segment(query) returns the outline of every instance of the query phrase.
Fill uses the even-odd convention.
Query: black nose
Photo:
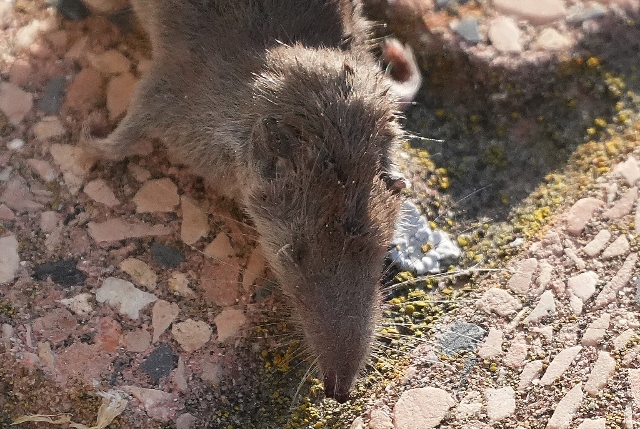
[[[327,398],[331,398],[342,404],[348,401],[349,397],[349,386],[342,384],[334,377],[328,376],[323,377],[323,382],[325,391],[325,395]]]

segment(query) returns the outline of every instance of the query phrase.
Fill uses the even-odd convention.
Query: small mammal
[[[404,134],[396,118],[401,103],[390,91],[391,83],[370,51],[370,23],[363,18],[359,0],[132,0],[133,6],[150,37],[153,53],[152,67],[140,82],[125,117],[111,134],[103,139],[88,138],[85,143],[92,152],[105,159],[120,160],[128,155],[132,144],[144,137],[160,137],[171,154],[192,168],[220,191],[242,204],[254,222],[263,251],[293,309],[293,315],[322,374],[326,396],[344,402],[369,353],[380,305],[379,281],[400,204],[399,190],[403,183],[392,167],[391,153]]]

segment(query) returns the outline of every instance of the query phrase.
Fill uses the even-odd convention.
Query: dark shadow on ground
[[[454,201],[461,201],[454,210],[461,223],[473,223],[482,219],[505,220],[511,210],[532,192],[550,172],[564,169],[571,154],[587,140],[602,138],[603,124],[614,124],[622,110],[632,107],[626,89],[637,90],[640,85],[636,69],[640,62],[640,27],[637,16],[628,11],[628,18],[611,15],[595,20],[597,30],[586,34],[583,41],[571,52],[558,56],[525,60],[517,55],[500,62],[472,58],[460,49],[460,40],[448,41],[436,33],[429,33],[420,22],[395,23],[384,30],[405,40],[416,50],[423,71],[424,83],[415,105],[406,111],[406,126],[412,133],[435,140],[413,139],[410,146],[427,150],[436,166],[446,168],[450,183],[448,191]],[[384,19],[380,8],[373,7],[368,11],[374,19]],[[418,183],[415,190],[425,191],[428,187]],[[386,3],[370,0],[375,4]]]

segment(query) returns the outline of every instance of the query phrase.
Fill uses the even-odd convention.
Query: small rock
[[[7,143],[6,147],[10,150],[17,151],[21,150],[24,146],[25,144],[24,140],[16,138]]]
[[[59,166],[63,173],[64,179],[71,192],[75,194],[83,184],[85,178],[96,161],[92,158],[80,147],[67,144],[56,144],[51,144],[50,151],[55,163]]]
[[[20,267],[20,259],[18,251],[19,244],[15,236],[12,235],[0,238],[0,284],[6,284],[13,281],[16,276],[17,272]]]
[[[130,162],[128,166],[129,171],[135,179],[139,182],[146,182],[151,176],[151,175],[150,171],[136,164],[134,164]]]
[[[186,367],[184,361],[184,360],[181,356],[178,360],[177,368],[175,370],[173,379],[177,389],[182,393],[186,393],[189,389],[186,371]]]
[[[571,39],[557,31],[556,29],[547,27],[542,30],[535,41],[531,44],[533,49],[541,51],[558,51],[568,49],[572,44]]]
[[[131,73],[128,72],[111,78],[107,86],[107,108],[109,112],[109,119],[113,122],[125,114],[129,105],[135,89],[137,85],[137,78]]]
[[[592,271],[588,271],[568,279],[568,286],[575,296],[581,299],[584,304],[595,292],[597,283],[598,283],[599,279],[598,275]]]
[[[197,418],[189,413],[185,413],[181,415],[176,419],[176,429],[193,429],[195,426],[196,421],[197,423]]]
[[[587,255],[592,257],[596,255],[602,251],[611,237],[611,234],[608,229],[601,229],[596,235],[588,244],[584,246],[583,250]]]
[[[540,385],[550,385],[564,373],[569,367],[582,349],[582,346],[578,345],[564,349],[553,359],[547,368],[544,375],[540,380]]]
[[[110,317],[104,317],[99,320],[97,332],[93,339],[94,344],[99,347],[100,351],[108,353],[113,353],[119,349],[122,329],[119,323]]]
[[[640,369],[628,369],[629,376],[628,376],[630,387],[630,392],[633,399],[633,403],[637,408],[640,404]]]
[[[108,207],[114,207],[120,204],[120,202],[115,195],[106,182],[102,179],[97,179],[88,183],[84,186],[83,191],[91,198],[95,201],[102,204],[106,205]]]
[[[579,425],[577,429],[605,429],[606,427],[606,419],[604,418],[599,418],[595,419],[586,419]]]
[[[489,38],[493,46],[500,52],[521,52],[523,48],[520,40],[521,36],[521,32],[516,23],[512,18],[501,16],[491,21],[488,33]]]
[[[140,367],[151,379],[154,384],[158,384],[162,378],[167,376],[176,368],[178,360],[178,356],[174,353],[169,344],[163,343],[154,349],[141,364]]]
[[[577,201],[569,210],[566,216],[567,222],[566,228],[569,233],[576,236],[581,234],[584,228],[595,212],[604,205],[604,202],[598,199],[592,198],[584,198]]]
[[[394,426],[390,416],[389,416],[382,410],[378,408],[375,408],[371,410],[370,414],[369,429],[394,429]]]
[[[99,104],[103,96],[103,88],[104,80],[100,73],[89,67],[84,67],[75,77],[71,83],[67,87],[65,101],[64,105],[73,110],[82,112],[91,109]],[[73,52],[73,48],[69,51]],[[89,49],[85,47],[83,49]]]
[[[516,2],[509,0],[494,0],[492,5],[500,12],[509,15],[513,15],[520,19],[525,19],[535,25],[547,24],[556,21],[565,17],[567,13],[563,1],[559,0],[520,0]]]
[[[524,333],[520,333],[515,336],[515,338],[510,342],[510,346],[503,360],[504,365],[513,368],[518,368],[522,367],[525,363],[527,357],[528,351],[528,345]]]
[[[163,245],[159,243],[154,242],[151,248],[151,252],[153,261],[159,265],[166,267],[175,268],[179,266],[183,262],[185,258],[183,253],[179,249],[175,247]]]
[[[211,328],[205,321],[195,321],[191,319],[187,319],[186,321],[179,323],[173,325],[172,334],[174,338],[186,352],[191,352],[201,348],[210,340],[212,332]]]
[[[542,371],[543,367],[543,360],[535,360],[527,363],[524,367],[520,375],[520,379],[517,390],[520,392],[525,391],[539,375]]]
[[[502,387],[504,388],[494,389],[490,388],[485,391],[485,394],[487,402],[487,414],[491,422],[495,422],[503,419],[513,414],[514,414],[516,405],[515,400],[515,391],[510,387]]]
[[[583,398],[582,384],[579,383],[571,389],[558,403],[552,416],[547,423],[546,429],[568,429],[575,414],[581,405]]]
[[[251,286],[258,280],[263,279],[264,272],[266,268],[266,262],[259,244],[253,250],[243,274],[242,283],[243,289],[246,291],[250,290]]]
[[[64,100],[66,83],[67,83],[65,76],[57,76],[49,80],[44,89],[44,93],[37,103],[37,108],[45,113],[49,115],[57,115],[59,112],[62,104]]]
[[[164,422],[170,421],[174,418],[179,405],[175,395],[161,391],[161,390],[141,388],[136,386],[123,386],[122,390],[134,396],[143,406],[146,412],[152,419]]]
[[[491,327],[484,341],[480,346],[478,350],[478,356],[482,359],[490,359],[495,357],[502,353],[502,343],[504,339],[504,335],[503,331],[495,328]]]
[[[228,236],[224,233],[220,232],[210,244],[205,247],[204,252],[203,250],[204,255],[217,261],[226,262],[229,258],[234,257],[236,253],[232,246]]]
[[[541,294],[546,288],[551,281],[554,269],[553,265],[550,264],[546,261],[541,261],[539,265],[539,274],[536,280],[536,284],[538,288],[536,292],[537,295]]]
[[[362,417],[360,416],[355,419],[354,420],[349,428],[350,429],[365,429],[364,421]]]
[[[209,231],[208,215],[198,204],[195,200],[183,195],[181,198],[182,216],[181,235],[182,241],[189,245],[196,243],[199,239],[208,235]]]
[[[168,281],[169,290],[173,293],[180,296],[188,298],[195,296],[195,292],[189,288],[189,281],[187,275],[183,273],[176,272],[172,276]]]
[[[34,279],[43,281],[50,277],[53,282],[63,287],[68,287],[80,284],[86,280],[87,276],[85,273],[77,269],[77,260],[69,259],[71,260],[63,260],[52,262],[47,262],[34,266]]]
[[[14,44],[14,49],[17,51],[21,51],[29,48],[35,41],[39,33],[42,22],[36,19],[32,20],[32,21],[18,29],[19,30],[15,33]]]
[[[634,156],[629,156],[629,158],[623,162],[615,166],[613,170],[615,174],[620,175],[626,182],[630,186],[634,186],[640,177],[640,165]]]
[[[177,186],[168,178],[147,181],[136,194],[133,199],[137,207],[136,212],[141,213],[168,212],[173,212],[180,201],[177,191]]]
[[[43,341],[48,341],[55,345],[67,339],[75,329],[77,325],[77,319],[65,308],[54,308],[45,314],[45,315],[34,320],[32,324],[33,330]]]
[[[100,303],[106,303],[116,308],[119,313],[127,316],[132,319],[138,319],[140,310],[149,304],[158,300],[155,295],[139,290],[131,283],[127,281],[111,277],[105,279],[102,285],[96,292],[96,300]]]
[[[632,187],[626,192],[621,197],[612,207],[602,213],[603,217],[613,220],[619,219],[631,212],[634,203],[638,197],[638,187]]]
[[[571,6],[568,10],[567,18],[567,22],[572,23],[580,23],[584,21],[601,17],[606,15],[607,11],[606,7],[596,3],[594,3],[586,7],[583,5],[575,5]]]
[[[568,247],[564,249],[564,251],[565,255],[572,261],[579,270],[583,270],[586,268],[586,264],[584,260],[578,256],[577,255],[575,251],[572,248]]]
[[[631,339],[637,336],[636,332],[632,329],[628,329],[623,332],[613,339],[614,350],[619,351],[625,348]]]
[[[532,279],[533,276],[537,268],[538,262],[536,258],[530,258],[522,261],[518,266],[516,271],[507,283],[507,287],[515,293],[521,294],[525,294],[529,291]]]
[[[52,182],[57,179],[57,174],[55,170],[52,165],[48,162],[43,160],[37,159],[32,158],[27,160],[29,166],[42,180],[48,183]]]
[[[550,316],[555,314],[556,310],[556,306],[554,298],[552,291],[549,290],[544,292],[540,298],[539,302],[529,315],[524,319],[523,323],[527,324],[532,322],[535,323],[539,322],[542,318]]]
[[[481,310],[489,314],[493,312],[501,316],[505,317],[517,312],[522,308],[521,302],[517,299],[509,294],[506,290],[497,288],[491,288],[484,293],[481,298],[477,301],[476,306]]]
[[[142,329],[132,331],[125,334],[123,339],[123,343],[127,351],[132,352],[139,353],[143,353],[150,347],[151,343],[151,336],[147,329]]]
[[[119,241],[128,238],[136,238],[152,236],[161,236],[170,234],[172,232],[170,228],[163,225],[150,225],[142,223],[130,223],[118,218],[119,219],[110,219],[101,223],[91,222],[87,225],[91,236],[96,242],[110,242]]]
[[[8,82],[0,82],[0,109],[13,125],[19,125],[33,106],[33,96],[30,92],[23,91],[20,87]]]
[[[425,429],[434,428],[439,425],[446,415],[451,407],[455,405],[455,401],[449,393],[442,389],[431,387],[424,387],[404,391],[393,408],[395,429]]]
[[[462,351],[472,351],[476,349],[479,342],[486,334],[485,330],[475,324],[463,322],[455,322],[448,327],[448,329],[439,337],[438,342],[439,346],[443,353],[449,356],[453,356]]]
[[[107,76],[117,74],[121,74],[129,71],[131,64],[127,57],[115,49],[111,49],[99,54],[88,53],[87,57],[92,67]]]
[[[36,139],[42,141],[62,136],[64,135],[66,131],[64,127],[57,117],[52,116],[45,117],[39,122],[33,126],[33,131]]]
[[[240,329],[247,321],[246,317],[242,310],[234,309],[224,309],[219,315],[214,318],[214,322],[217,328],[217,339],[219,342],[223,342],[230,338],[236,337],[239,333]]]
[[[619,290],[623,288],[630,280],[635,268],[638,258],[638,253],[631,253],[626,259],[623,265],[613,279],[606,284],[595,300],[595,306],[598,308],[602,307],[614,301]]]
[[[93,311],[93,307],[90,302],[91,294],[87,293],[82,293],[73,297],[59,300],[59,302],[66,306],[68,308],[74,313],[79,316],[84,317],[88,316]]]
[[[481,42],[483,39],[480,33],[479,24],[478,19],[472,18],[468,18],[466,19],[462,19],[457,25],[453,25],[452,28],[454,31],[465,39],[470,42]]]
[[[587,381],[584,386],[584,390],[588,393],[594,396],[601,392],[603,388],[604,388],[615,371],[616,361],[607,351],[598,351],[598,358],[591,372]]]
[[[15,216],[13,212],[4,204],[0,204],[0,220],[14,220]]]
[[[240,284],[238,280],[240,268],[235,264],[222,264],[205,261],[204,265],[201,271],[199,289],[202,290],[202,294],[207,301],[213,304],[224,307],[233,305],[237,302],[240,292],[239,288]]]
[[[613,243],[606,248],[602,254],[602,259],[610,259],[619,256],[625,255],[630,249],[630,245],[625,235],[621,234]]]
[[[135,258],[129,258],[121,262],[120,269],[131,276],[135,284],[143,286],[150,290],[155,290],[157,285],[157,274],[144,262]]]
[[[479,414],[483,407],[482,396],[479,392],[471,390],[472,391],[467,391],[466,395],[460,400],[456,407],[455,412],[456,418],[462,420]]]
[[[0,202],[4,202],[8,207],[17,212],[25,212],[32,213],[44,209],[44,206],[40,202],[34,201],[35,197],[30,190],[26,180],[17,174],[6,184],[4,192],[0,196]]]
[[[177,317],[180,311],[178,304],[169,302],[162,300],[158,300],[152,310],[153,343],[156,343],[160,337],[173,322]]]
[[[583,336],[581,341],[582,345],[587,346],[597,346],[599,342],[603,340],[610,323],[610,316],[608,313],[604,313],[597,319],[590,324],[587,328]]]

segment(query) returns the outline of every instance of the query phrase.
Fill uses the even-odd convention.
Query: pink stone
[[[510,387],[502,387],[504,388],[494,389],[490,388],[485,391],[485,395],[487,400],[487,414],[491,422],[495,422],[501,420],[514,414],[516,409],[515,394],[514,390]]]
[[[576,357],[582,349],[582,346],[574,346],[562,350],[553,360],[549,365],[540,381],[540,385],[550,385],[564,373],[570,366]]]
[[[224,343],[227,339],[235,337],[239,334],[241,328],[247,321],[243,311],[238,309],[224,309],[219,315],[214,318],[214,322],[217,328],[217,340]]]
[[[605,337],[606,331],[609,327],[610,321],[610,316],[608,313],[604,313],[597,319],[590,324],[587,328],[584,334],[582,339],[581,344],[585,346],[595,346]]]
[[[88,183],[84,186],[83,191],[91,198],[97,202],[105,205],[108,207],[114,207],[120,204],[120,202],[115,195],[106,182],[102,179],[97,179]]]
[[[152,312],[153,342],[156,343],[160,337],[173,322],[177,317],[180,311],[178,304],[174,303],[170,303],[164,300],[158,300],[154,305]]]
[[[142,223],[132,223],[124,221],[123,219],[118,218],[116,219],[110,219],[101,223],[89,222],[88,227],[91,237],[97,242],[108,242],[119,241],[128,238],[137,238],[149,236],[159,236],[171,234],[171,229],[162,225],[150,225]]]
[[[209,261],[205,261],[204,265],[200,274],[200,281],[199,288],[202,292],[202,294],[207,301],[213,304],[225,307],[236,304],[240,294],[240,283],[238,279],[240,269],[237,259],[234,258],[231,262],[225,264]]]
[[[107,353],[112,353],[119,349],[120,339],[122,331],[120,324],[111,318],[109,317],[102,317],[99,322],[96,335],[94,337],[94,343],[99,346],[101,350]]]
[[[68,85],[65,100],[65,106],[73,110],[80,111],[91,108],[98,104],[102,97],[103,77],[95,70],[86,66],[75,77],[73,81]]]
[[[428,429],[437,427],[448,412],[455,402],[451,395],[442,389],[431,387],[424,387],[410,390],[403,392],[393,409],[395,429]]]
[[[46,161],[38,159],[28,159],[27,162],[30,168],[43,180],[48,183],[52,182],[56,179],[58,175],[56,171],[50,163]]]
[[[613,279],[606,284],[595,300],[596,307],[600,308],[612,302],[616,299],[616,295],[630,280],[634,272],[638,258],[638,253],[631,253],[626,259],[623,265]]]
[[[483,342],[480,346],[478,350],[478,356],[482,359],[489,359],[494,357],[502,353],[502,344],[504,335],[502,330],[491,327],[487,336]]]
[[[541,372],[543,368],[543,360],[536,360],[527,363],[524,367],[520,375],[520,379],[517,390],[522,391],[526,390],[532,383],[532,381],[538,377]]]
[[[505,356],[503,360],[504,365],[513,368],[519,368],[523,366],[525,362],[527,355],[528,351],[528,347],[525,334],[524,333],[520,333],[511,341],[511,345]]]
[[[493,5],[499,12],[510,15],[514,15],[518,18],[527,20],[537,25],[550,23],[565,17],[567,13],[563,1],[559,0],[520,0],[516,1],[510,0],[494,0]]]
[[[493,312],[504,317],[513,314],[522,308],[521,302],[517,299],[509,294],[506,290],[497,288],[491,288],[484,293],[481,298],[477,301],[476,306],[481,310],[489,314]]]
[[[609,259],[624,255],[629,251],[630,245],[625,235],[623,233],[612,243],[606,248],[602,254],[602,259]]]
[[[36,319],[33,323],[33,329],[34,333],[38,334],[41,340],[50,342],[54,345],[56,345],[69,337],[73,332],[77,325],[77,321],[73,314],[65,308],[54,308],[43,316]]]
[[[599,231],[597,235],[582,249],[587,255],[592,257],[600,253],[610,239],[612,234],[606,228]]]
[[[0,204],[0,220],[14,220],[15,216],[11,209],[4,204]]]
[[[183,322],[173,324],[172,331],[171,331],[174,338],[186,352],[192,352],[200,349],[210,340],[212,332],[211,326],[203,321],[195,321],[191,319],[188,319]]]
[[[628,159],[614,167],[613,171],[617,174],[623,177],[623,178],[629,186],[634,186],[640,177],[640,166],[638,162],[635,157],[631,156]]]
[[[127,351],[141,353],[146,351],[150,347],[151,343],[151,336],[147,329],[142,328],[142,329],[137,330],[126,333],[123,338],[123,344]]]
[[[579,425],[577,429],[605,429],[606,427],[606,419],[604,418],[599,418],[595,419],[586,419]]]
[[[595,292],[597,283],[598,283],[599,279],[598,275],[592,271],[588,271],[572,277],[568,279],[568,286],[574,295],[581,299],[584,304]]]
[[[374,408],[370,414],[369,429],[395,429],[391,418],[389,415],[379,408]]]
[[[629,377],[630,389],[631,397],[633,398],[633,402],[636,407],[640,407],[640,369],[628,369]]]
[[[550,316],[555,314],[556,310],[556,306],[553,294],[553,292],[547,289],[541,296],[537,305],[532,311],[523,321],[523,323],[535,323],[539,322],[542,318]]]
[[[607,351],[598,351],[598,358],[589,376],[588,380],[584,386],[584,390],[588,393],[594,396],[601,392],[615,371],[616,361]]]
[[[44,209],[44,207],[41,203],[34,201],[35,197],[31,192],[25,179],[18,175],[16,175],[6,184],[4,192],[0,196],[0,201],[13,210],[17,212],[27,212],[32,213]]]
[[[522,261],[511,278],[509,280],[506,286],[514,292],[520,294],[525,294],[529,291],[532,279],[533,276],[537,268],[538,262],[536,258],[530,258]]]
[[[208,215],[195,200],[183,195],[181,198],[182,218],[181,233],[181,238],[186,244],[191,245],[197,242],[199,239],[208,235],[209,231]]]
[[[128,107],[134,91],[137,85],[137,78],[131,73],[128,72],[121,75],[111,78],[107,86],[107,108],[109,112],[109,119],[112,121],[118,119],[126,113]]]
[[[143,406],[147,414],[154,420],[166,422],[173,419],[180,405],[177,399],[176,395],[159,390],[142,388],[135,386],[123,386],[122,390],[134,396]]]
[[[40,228],[44,233],[49,233],[53,232],[58,225],[59,217],[56,212],[52,211],[45,211],[40,214]]]
[[[493,46],[500,52],[521,52],[523,48],[521,42],[520,43],[521,32],[516,23],[512,18],[501,16],[491,21],[488,33],[489,38]]]
[[[603,212],[603,216],[608,219],[614,220],[619,219],[631,212],[634,203],[638,197],[638,187],[632,187],[626,192],[621,197],[612,207],[607,210]]]
[[[33,95],[24,91],[19,87],[13,84],[6,82],[2,82],[0,85],[0,110],[2,111],[12,124],[16,126],[20,124],[24,118],[31,110],[33,106]]]
[[[598,199],[592,198],[584,198],[577,201],[569,210],[566,215],[567,223],[566,228],[569,233],[576,236],[581,234],[583,229],[596,211],[604,205],[604,202]]]
[[[173,212],[180,201],[176,186],[170,178],[162,178],[161,179],[151,180],[143,184],[141,188],[136,194],[133,199],[134,203],[136,204],[138,213],[161,212]]]
[[[567,429],[570,425],[583,400],[582,384],[579,383],[571,389],[561,400],[556,407],[554,412],[547,424],[546,429]]]
[[[99,71],[105,75],[119,74],[128,72],[130,68],[130,60],[117,50],[111,49],[99,54],[88,53],[87,57],[92,67]]]

